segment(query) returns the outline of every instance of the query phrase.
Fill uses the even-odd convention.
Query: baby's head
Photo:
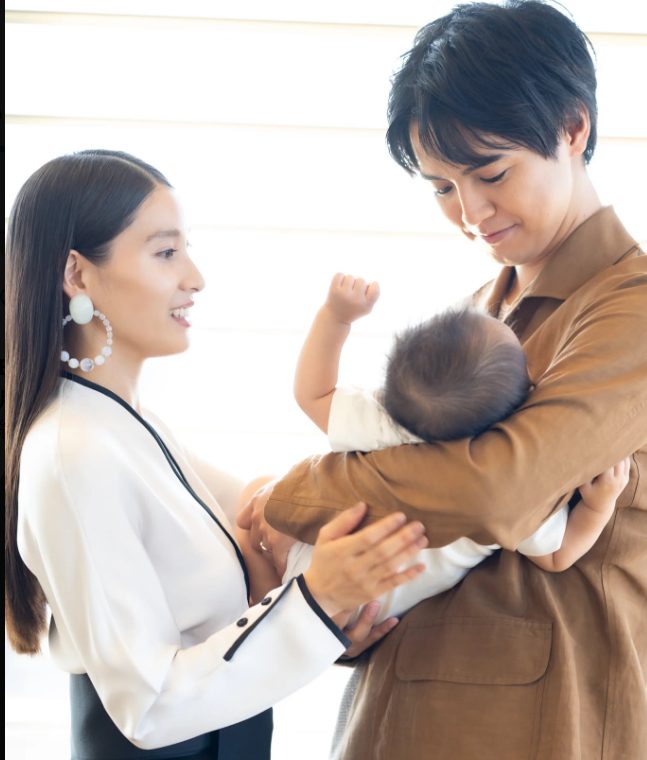
[[[511,414],[527,396],[530,386],[525,355],[517,338],[510,328],[501,322],[472,308],[448,310],[417,326],[408,329],[396,336],[393,348],[388,358],[383,400],[386,410],[396,422],[426,441],[457,439],[477,435]]]

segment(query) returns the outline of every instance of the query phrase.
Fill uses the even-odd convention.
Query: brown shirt
[[[425,523],[431,546],[442,546],[465,535],[482,544],[498,543],[505,548],[472,570],[458,586],[415,607],[362,664],[363,673],[346,732],[344,760],[473,760],[578,760],[643,760],[647,754],[647,260],[610,208],[604,208],[583,223],[557,250],[505,319],[523,341],[534,389],[518,412],[475,439],[398,447],[370,453],[330,454],[300,462],[275,488],[265,513],[272,526],[312,543],[319,528],[340,510],[361,499],[369,503],[373,519],[398,509]],[[583,483],[631,453],[630,481],[618,500],[616,512],[592,550],[565,573],[545,573],[513,550]],[[505,267],[493,284],[484,287],[475,298],[496,316],[513,271]]]

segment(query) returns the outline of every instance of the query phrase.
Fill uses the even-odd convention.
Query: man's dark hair
[[[526,398],[530,386],[525,355],[521,346],[502,323],[471,308],[447,310],[418,325],[404,331],[397,336],[388,359],[382,402],[392,419],[425,441],[450,440],[477,435],[511,414]]]
[[[478,2],[458,5],[448,14],[423,27],[416,35],[413,48],[403,57],[403,65],[393,78],[388,107],[387,145],[393,158],[411,174],[419,169],[409,136],[412,123],[418,124],[420,141],[426,151],[450,163],[477,168],[485,163],[478,148],[524,147],[546,158],[554,158],[559,140],[569,127],[580,123],[582,108],[588,111],[591,128],[583,159],[588,164],[594,152],[597,135],[596,77],[590,41],[571,19],[546,3],[535,0],[510,0],[502,5]]]

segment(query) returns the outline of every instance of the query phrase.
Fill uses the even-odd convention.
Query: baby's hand
[[[579,490],[583,500],[591,510],[602,513],[612,512],[617,498],[624,489],[628,482],[630,466],[630,459],[626,458],[614,466],[593,478],[591,481],[580,486]]]
[[[345,323],[350,323],[361,317],[370,313],[379,296],[379,286],[377,282],[368,283],[363,279],[339,273],[334,276],[329,289],[326,305],[332,312],[336,319]]]

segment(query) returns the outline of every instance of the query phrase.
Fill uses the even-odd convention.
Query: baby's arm
[[[560,572],[570,567],[586,553],[594,545],[614,511],[616,500],[627,484],[629,476],[630,460],[627,458],[579,487],[581,499],[569,514],[566,529],[561,547],[551,554],[527,557],[544,570],[555,572]]]
[[[326,301],[317,314],[302,348],[297,365],[294,386],[295,399],[301,408],[323,432],[327,432],[330,408],[337,381],[341,352],[350,331],[351,323],[371,311],[379,295],[379,286],[376,282],[367,283],[362,279],[337,273],[331,283]]]

